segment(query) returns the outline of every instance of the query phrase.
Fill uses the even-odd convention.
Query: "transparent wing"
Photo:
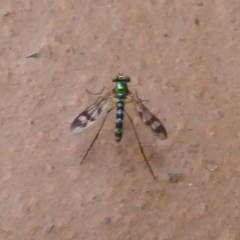
[[[143,104],[141,99],[136,95],[133,95],[132,93],[132,98],[137,112],[140,117],[147,126],[151,126],[153,132],[155,132],[160,139],[163,140],[167,139],[167,132],[165,128],[161,122],[155,115],[151,113],[149,109]]]
[[[110,93],[108,93],[104,96],[99,98],[95,103],[90,106],[76,117],[72,123],[70,129],[70,131],[74,133],[75,134],[79,133],[87,128],[93,124],[97,120],[105,114],[109,108],[109,99]]]

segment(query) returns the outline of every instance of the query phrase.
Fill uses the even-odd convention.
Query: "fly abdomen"
[[[116,142],[120,142],[122,137],[123,120],[124,116],[124,102],[122,101],[118,101],[116,105],[117,105],[117,111],[115,125],[115,138]]]

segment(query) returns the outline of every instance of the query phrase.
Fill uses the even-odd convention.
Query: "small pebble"
[[[107,224],[111,223],[111,218],[109,217],[105,217],[101,222],[101,224]]]
[[[185,177],[186,176],[182,173],[168,173],[168,177],[169,177],[168,181],[171,183],[176,183],[183,180]]]

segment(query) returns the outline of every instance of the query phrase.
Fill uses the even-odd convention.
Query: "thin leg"
[[[95,95],[101,95],[105,89],[109,91],[109,89],[108,88],[104,86],[100,92],[98,93],[94,93],[86,89],[85,91],[90,94]]]
[[[151,101],[148,99],[144,100],[139,98],[138,95],[137,89],[134,89],[133,92],[135,92],[131,95],[135,95],[136,98],[142,102]]]
[[[113,107],[109,109],[106,114],[98,131],[90,146],[89,147],[80,163],[81,165],[85,159],[87,155],[91,149],[93,145],[97,139],[104,124],[110,111],[115,108]]]
[[[135,94],[138,98],[138,94],[137,89],[134,89]]]
[[[130,116],[127,111],[124,111],[129,119],[132,125],[135,135],[137,139],[138,144],[143,157],[146,163],[151,174],[152,175],[154,180],[156,180],[156,178],[152,169],[145,155],[143,148],[141,144],[136,130],[133,122],[131,117]]]

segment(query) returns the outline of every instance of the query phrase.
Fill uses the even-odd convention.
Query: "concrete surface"
[[[0,4],[0,97],[0,121],[1,125],[0,150],[0,240],[70,240],[74,239],[121,240],[240,240],[240,217],[239,212],[240,190],[240,162],[239,158],[240,112],[240,0],[184,1],[105,1],[75,1],[71,0],[47,1],[10,1],[2,0]],[[118,73],[124,73],[132,77],[129,89],[137,89],[141,98],[151,100],[145,103],[163,122],[168,132],[169,140],[161,141],[141,122],[131,105],[127,106],[135,123],[148,158],[158,180],[154,182],[140,153],[131,125],[126,118],[123,139],[119,144],[114,141],[115,112],[110,115],[98,139],[83,165],[79,163],[99,127],[99,122],[75,137],[69,130],[70,124],[78,114],[95,101],[96,97],[86,93],[85,89],[97,92],[104,86],[112,88],[111,77]]]

